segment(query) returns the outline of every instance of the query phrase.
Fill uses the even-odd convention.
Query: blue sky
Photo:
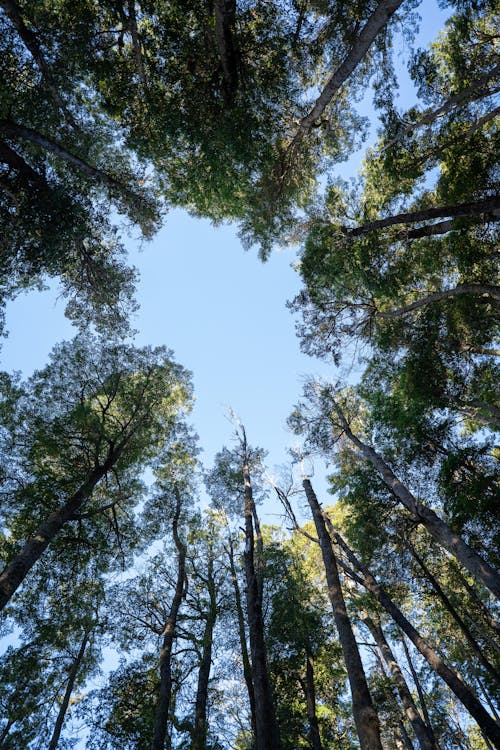
[[[246,426],[249,441],[268,449],[270,466],[287,461],[286,448],[296,442],[286,427],[286,418],[299,397],[305,376],[320,375],[333,379],[337,377],[332,367],[301,355],[294,331],[293,318],[284,305],[299,289],[300,279],[291,266],[296,257],[292,248],[274,252],[266,264],[260,262],[255,251],[244,252],[233,226],[213,227],[208,221],[189,217],[185,211],[175,210],[170,213],[161,232],[140,251],[133,239],[126,240],[131,262],[139,268],[141,277],[137,290],[140,311],[133,324],[139,331],[137,345],[164,344],[173,349],[177,361],[193,372],[196,403],[192,419],[203,449],[202,459],[208,468],[215,453],[225,444],[230,444],[232,428],[226,415],[230,405]],[[11,332],[3,347],[2,368],[21,370],[25,376],[45,364],[50,350],[55,343],[72,335],[72,328],[63,315],[64,300],[58,300],[56,284],[46,291],[23,294],[7,307],[7,329]],[[420,45],[426,45],[442,26],[446,15],[429,0],[419,8],[423,21],[418,40]],[[414,99],[413,89],[403,71],[410,55],[406,43],[401,39],[396,47],[403,84],[400,91],[402,105],[409,106]],[[358,152],[344,165],[339,165],[339,174],[346,178],[356,173],[362,156]],[[318,487],[324,492],[324,467],[317,466]],[[368,99],[360,104],[361,113],[373,116]]]

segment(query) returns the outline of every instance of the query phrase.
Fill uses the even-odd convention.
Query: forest
[[[28,375],[0,370],[0,750],[500,750],[499,491],[499,282],[500,8],[496,0],[438,0],[448,19],[425,49],[416,43],[420,23],[434,24],[416,0],[0,0],[0,328],[5,332],[5,310],[20,294],[54,283],[78,335],[55,346],[45,366]],[[294,447],[278,472],[266,462],[266,435],[277,426],[263,423],[261,434],[250,434],[234,407],[226,443],[208,465],[190,416],[196,396],[188,361],[179,364],[169,347],[134,344],[137,272],[128,261],[124,232],[147,241],[159,232],[169,211],[180,208],[214,223],[235,225],[254,263],[265,263],[281,246],[294,247],[301,291],[287,303],[297,322],[297,349],[330,365],[331,378],[308,377],[288,415]],[[362,168],[355,178],[342,177],[342,164],[363,148]],[[262,508],[272,503],[282,523],[264,523]],[[397,53],[402,40],[410,52],[407,71]],[[326,463],[328,493],[313,472]],[[414,91],[414,105],[402,106],[404,86]]]

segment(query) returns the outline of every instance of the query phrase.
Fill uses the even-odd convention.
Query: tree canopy
[[[3,655],[0,664],[0,748],[119,750],[489,750],[500,747],[500,650],[498,550],[498,354],[500,285],[498,276],[499,16],[496,2],[448,1],[448,21],[427,49],[414,49],[419,7],[417,0],[221,0],[0,1],[0,304],[56,278],[79,335],[55,346],[46,365],[30,375],[0,371],[0,593]],[[257,245],[263,260],[279,245],[296,243],[301,290],[291,303],[302,350],[331,364],[331,380],[308,379],[288,421],[299,440],[279,478],[251,439],[266,441],[271,425],[251,437],[232,411],[233,444],[221,447],[210,468],[188,417],[194,398],[190,375],[166,347],[134,347],[131,327],[136,273],[125,256],[124,230],[140,241],[151,239],[172,206],[216,222],[233,221],[246,245]],[[402,66],[396,50],[402,38],[411,50],[409,70],[416,101],[403,111],[397,98]],[[359,177],[347,181],[337,167],[371,136]],[[317,456],[329,463],[329,497],[321,497],[311,466]],[[281,524],[264,523],[271,502]],[[371,99],[370,117],[361,116],[360,101]]]

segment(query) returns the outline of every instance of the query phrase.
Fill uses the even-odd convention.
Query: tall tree
[[[10,540],[7,563],[0,576],[1,602],[3,607],[46,549],[66,526],[100,523],[107,516],[118,529],[121,503],[130,508],[130,497],[125,486],[139,466],[143,467],[154,458],[170,438],[180,414],[188,406],[190,387],[186,373],[172,361],[166,348],[137,350],[130,346],[105,343],[89,337],[81,336],[54,349],[50,364],[16,389],[16,402],[6,416],[4,442],[12,451],[7,473],[5,523],[16,528]],[[104,488],[101,483],[104,478],[108,482]]]

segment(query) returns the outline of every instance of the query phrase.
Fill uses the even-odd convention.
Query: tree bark
[[[433,539],[446,549],[480,582],[488,588],[496,597],[500,599],[500,577],[492,567],[485,561],[431,509],[419,501],[399,480],[385,462],[375,450],[360,440],[352,431],[342,411],[336,401],[332,399],[334,409],[339,418],[343,431],[350,441],[360,450],[363,455],[375,468],[381,476],[386,485],[406,509],[410,512],[417,522],[423,524]]]
[[[30,182],[38,187],[48,189],[48,186],[44,178],[35,170],[13,149],[6,143],[0,139],[0,160],[16,171],[29,182]]]
[[[62,729],[63,724],[69,704],[78,672],[83,659],[90,635],[90,631],[86,630],[77,655],[71,667],[65,692],[59,711],[51,739],[47,750],[56,750]]]
[[[301,119],[298,129],[290,145],[294,145],[309,133],[315,122],[319,119],[334,96],[364,57],[380,31],[384,28],[391,17],[403,2],[403,0],[381,0],[381,1],[365,24],[344,60],[330,78],[316,101],[315,105],[307,115]]]
[[[251,725],[253,736],[256,737],[256,719],[255,698],[252,677],[251,665],[247,647],[244,617],[240,591],[234,561],[234,552],[232,538],[229,536],[229,556],[230,568],[233,585],[238,624],[238,629],[242,658],[243,672],[249,698],[250,711],[251,717]]]
[[[339,534],[331,527],[334,540],[339,544],[344,551],[350,563],[361,573],[361,577],[345,563],[340,563],[349,576],[370,591],[421,653],[432,668],[444,681],[496,747],[500,749],[500,727],[485,709],[482,704],[457,673],[445,663],[437,653],[417,631],[370,572],[358,559]]]
[[[90,496],[96,485],[116,463],[122,453],[127,441],[122,441],[118,446],[110,450],[104,464],[95,468],[89,474],[86,480],[64,505],[50,514],[47,518],[38,528],[33,537],[29,539],[22,550],[4,569],[0,575],[0,611],[3,609],[31,569],[41,556],[50,543],[67,522],[74,519],[76,513]]]
[[[304,489],[313,517],[322,553],[328,587],[329,596],[346,666],[352,697],[352,709],[357,732],[359,738],[361,750],[382,750],[378,717],[373,705],[358,648],[347,612],[340,582],[336,560],[319,503],[312,487],[310,480],[306,478],[302,481]]]
[[[64,116],[67,122],[74,128],[76,124],[72,116],[69,112],[58,90],[35,34],[26,26],[23,19],[18,6],[13,0],[0,0],[0,5],[3,9],[25,45],[31,54],[43,77],[53,100]]]
[[[274,703],[267,665],[262,606],[262,602],[259,592],[258,575],[255,568],[253,519],[256,512],[253,496],[248,460],[248,454],[245,434],[243,433],[242,445],[244,457],[243,474],[245,497],[244,511],[245,521],[245,549],[244,554],[246,581],[247,610],[251,653],[252,679],[254,688],[256,719],[256,750],[279,750],[280,746],[279,728],[277,723]]]
[[[436,109],[423,112],[420,118],[414,123],[408,125],[399,133],[397,137],[390,141],[383,149],[385,151],[400,140],[402,135],[409,132],[413,132],[423,126],[432,124],[436,120],[464,102],[477,100],[496,93],[499,89],[489,90],[491,89],[481,90],[490,80],[496,80],[500,72],[500,64],[473,80],[468,86],[458,93],[451,96]]]
[[[216,45],[222,69],[224,85],[223,84],[224,99],[226,104],[230,104],[233,99],[238,87],[238,56],[234,39],[234,26],[236,10],[236,0],[214,0],[215,30]]]
[[[419,743],[421,750],[437,750],[433,736],[429,733],[428,728],[420,715],[414,702],[407,684],[402,672],[389,644],[386,639],[381,626],[380,620],[378,616],[370,617],[365,613],[361,613],[361,618],[370,631],[389,669],[392,676],[402,703],[406,715],[412,726]]]
[[[410,543],[407,545],[410,552],[422,570],[426,578],[431,584],[434,590],[437,594],[444,607],[459,626],[473,651],[483,666],[490,674],[499,686],[500,684],[500,676],[495,668],[486,657],[477,641],[472,634],[466,623],[459,614],[442,588],[436,577],[432,573],[423,560],[416,551],[413,545]]]
[[[450,217],[462,217],[477,216],[483,214],[491,215],[495,216],[494,212],[500,210],[500,196],[491,196],[481,200],[459,204],[435,207],[398,214],[381,219],[375,220],[354,228],[350,228],[344,227],[342,230],[345,235],[351,237],[355,237],[363,235],[372,231],[400,224],[410,224],[439,218]]]
[[[0,132],[4,133],[7,137],[17,141],[28,141],[54,154],[64,161],[75,167],[84,174],[95,179],[108,186],[122,191],[128,190],[127,186],[123,184],[106,172],[88,163],[59,144],[33,129],[8,120],[0,120]]]
[[[312,654],[307,650],[306,657],[306,673],[305,680],[301,680],[301,684],[303,689],[306,700],[306,710],[309,727],[309,737],[312,750],[323,750],[316,710],[316,701],[314,677],[314,666]]]
[[[128,18],[130,35],[131,35],[135,66],[138,77],[145,90],[147,87],[147,81],[141,48],[138,29],[135,5],[135,0],[128,0],[127,6],[128,8]]]
[[[419,701],[426,725],[438,750],[440,749],[435,736],[427,706],[427,701],[419,679],[409,652],[404,635],[402,633],[401,641],[405,654],[406,659],[419,697]]]
[[[442,300],[466,294],[483,295],[487,295],[496,300],[500,300],[500,286],[480,284],[464,284],[453,288],[434,292],[418,299],[413,302],[395,309],[386,311],[376,311],[374,317],[379,318],[395,318],[417,309]]]
[[[215,582],[213,572],[213,556],[208,559],[207,580],[207,586],[209,597],[209,601],[203,638],[202,660],[199,668],[195,708],[194,723],[191,750],[206,750],[206,744],[208,727],[207,716],[208,689],[212,657],[213,633],[217,616],[217,598]]]
[[[181,498],[180,493],[176,487],[176,506],[173,521],[173,538],[178,553],[176,586],[170,610],[163,633],[163,639],[159,662],[160,680],[160,685],[156,707],[151,750],[165,750],[165,746],[167,734],[168,719],[172,690],[172,676],[171,671],[172,651],[176,633],[176,627],[178,614],[184,593],[186,575],[185,571],[186,547],[179,537],[178,530],[178,525],[181,509]]]

